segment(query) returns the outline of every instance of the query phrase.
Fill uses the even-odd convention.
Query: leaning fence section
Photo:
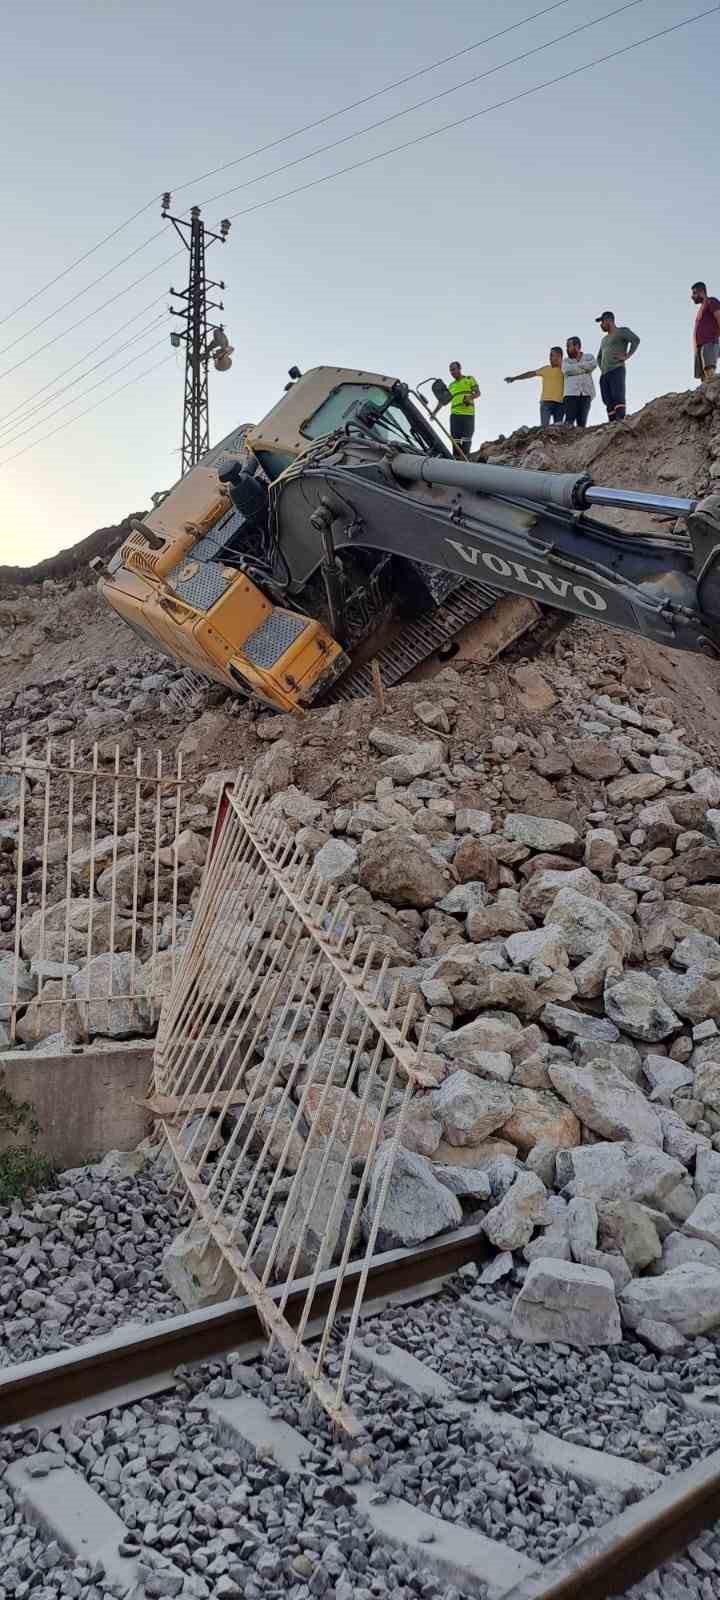
[[[41,754],[29,754],[27,736],[18,751],[0,755],[0,905],[4,913],[0,951],[0,1041],[33,1043],[54,1032],[74,1043],[74,1035],[123,1037],[154,1030],[162,1001],[174,977],[180,928],[186,919],[181,897],[187,886],[178,848],[186,783],[180,753],[168,767],[160,750],[123,755],[118,744],[109,754],[95,743],[88,756],[78,754],[73,740],[66,749],[49,739]]]
[[[162,1014],[156,1047],[154,1104],[196,1213],[206,1225],[205,1262],[211,1284],[230,1268],[233,1283],[251,1297],[268,1332],[332,1418],[351,1434],[358,1426],[345,1400],[353,1344],[373,1254],[383,1247],[383,1215],[408,1105],[415,1089],[435,1082],[423,1068],[424,1033],[412,1044],[414,1005],[398,1006],[399,984],[388,985],[388,964],[354,927],[349,908],[334,890],[322,884],[308,859],[247,778],[221,796],[205,878],[190,938]],[[334,1268],[333,1290],[320,1327],[313,1313],[324,1270]],[[340,1339],[337,1317],[350,1264],[353,1288],[344,1338]],[[293,1327],[285,1314],[291,1285],[303,1280],[304,1300]]]

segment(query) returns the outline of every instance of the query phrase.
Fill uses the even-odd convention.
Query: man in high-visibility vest
[[[468,375],[463,375],[460,361],[452,361],[449,366],[451,380],[448,386],[451,399],[450,432],[454,447],[454,453],[457,458],[463,459],[469,455],[472,444],[475,420],[474,404],[481,394],[476,379]]]

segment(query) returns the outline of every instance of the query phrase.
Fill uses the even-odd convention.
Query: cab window
[[[370,402],[377,405],[386,405],[389,391],[379,386],[364,384],[345,384],[339,386],[304,423],[301,430],[305,436],[314,439],[324,437],[354,420],[363,404]],[[399,436],[403,436],[409,442],[415,442],[412,425],[399,406],[392,405],[373,427],[373,434],[384,441],[397,442]]]

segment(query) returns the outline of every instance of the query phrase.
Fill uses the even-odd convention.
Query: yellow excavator
[[[720,508],[717,496],[703,502],[595,486],[588,474],[535,472],[455,459],[424,398],[399,379],[359,370],[319,366],[303,375],[294,367],[283,396],[258,425],[241,425],[212,449],[133,529],[99,581],[105,599],[148,643],[197,673],[274,708],[300,714],[307,705],[366,694],[374,683],[395,684],[430,656],[459,644],[461,653],[484,662],[537,622],[545,607],[633,631],[674,648],[717,654],[720,644]],[[686,519],[687,535],[667,537],[620,533],[596,518],[603,505]],[[432,387],[439,405],[450,399],[440,379]]]

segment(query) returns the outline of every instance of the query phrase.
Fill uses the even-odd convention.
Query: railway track
[[[720,1519],[720,1405],[709,1404],[696,1377],[718,1372],[709,1340],[703,1361],[632,1356],[622,1346],[614,1368],[609,1354],[559,1352],[568,1383],[553,1394],[547,1376],[558,1350],[512,1345],[508,1327],[509,1301],[484,1289],[477,1275],[483,1249],[475,1228],[469,1226],[414,1250],[396,1250],[374,1259],[351,1369],[350,1394],[367,1427],[364,1440],[342,1443],[267,1343],[251,1300],[236,1300],[147,1327],[129,1327],[81,1347],[0,1371],[0,1455],[8,1465],[0,1486],[12,1494],[19,1527],[27,1527],[39,1546],[33,1560],[62,1559],[78,1587],[42,1588],[40,1594],[114,1594],[290,1595],[299,1600],[330,1593],[342,1600],[398,1594],[437,1600],[571,1600],[618,1596]],[[666,1406],[661,1438],[613,1427],[613,1398],[626,1374],[639,1416],[644,1400]],[[693,1558],[702,1596],[720,1596],[720,1568],[700,1543]],[[607,1389],[588,1399],[577,1373],[597,1359],[607,1363]],[[318,1331],[336,1278],[328,1271],[316,1307]],[[0,1595],[33,1595],[38,1585],[7,1587],[0,1572]],[[305,1286],[297,1282],[288,1309],[303,1303]],[[538,1403],[537,1373],[544,1374],[545,1408]],[[633,1422],[629,1401],[620,1420]],[[342,1294],[353,1295],[350,1273]]]

